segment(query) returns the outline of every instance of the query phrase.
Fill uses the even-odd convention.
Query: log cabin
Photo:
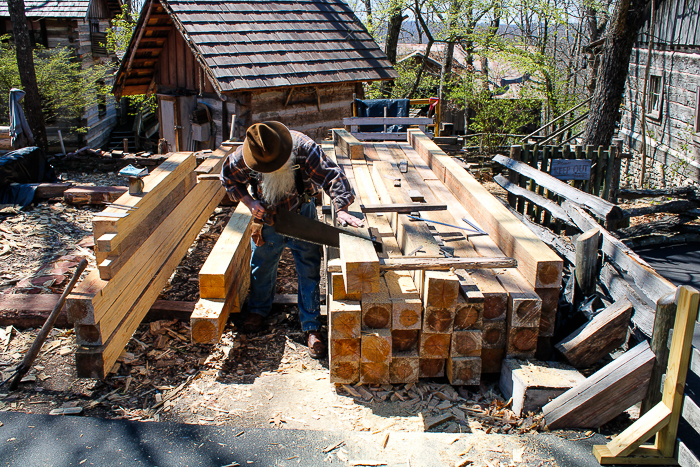
[[[110,22],[121,10],[122,0],[24,0],[30,33],[36,45],[46,48],[66,47],[72,49],[77,59],[81,60],[84,68],[89,67],[96,63],[110,64],[117,58],[105,48],[107,30],[110,26]],[[117,111],[113,96],[107,93],[98,100],[98,104],[84,110],[82,117],[78,119],[54,119],[46,122],[46,127],[50,150],[58,152],[60,148],[58,133],[60,129],[67,151],[84,147],[101,148],[107,141],[118,120]],[[12,28],[6,0],[0,0],[0,35],[11,34]],[[75,132],[75,128],[87,128],[87,132]],[[112,78],[108,77],[105,81],[106,86],[111,85]]]
[[[316,139],[328,138],[330,128],[343,127],[343,117],[351,116],[353,94],[363,96],[362,82],[395,79],[398,75],[385,55],[350,8],[340,0],[281,0],[261,2],[250,0],[147,0],[117,74],[113,90],[116,97],[144,94],[156,94],[159,106],[160,137],[166,139],[172,151],[196,150],[218,147],[222,140],[242,139],[248,126],[259,121],[277,120]]]
[[[631,56],[625,92],[620,128],[620,135],[636,154],[633,160],[623,169],[630,178],[638,180],[641,164],[642,135],[646,135],[647,153],[645,180],[653,187],[663,187],[689,183],[698,184],[700,173],[700,23],[698,15],[700,0],[669,0],[657,3],[657,9],[640,31]],[[642,106],[647,67],[649,67],[645,106]],[[646,116],[646,130],[642,128],[642,114]],[[648,65],[651,35],[654,39],[651,44],[651,59]]]

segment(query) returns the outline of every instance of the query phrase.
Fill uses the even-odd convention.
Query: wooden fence
[[[616,204],[619,192],[621,160],[630,156],[621,152],[622,140],[615,140],[613,145],[609,147],[579,146],[549,146],[527,145],[511,147],[510,158],[527,164],[540,171],[556,176],[578,189]],[[531,201],[525,196],[509,193],[508,197],[509,205],[522,214],[527,213],[535,223],[544,225],[558,233],[562,228],[561,219],[552,219],[552,213]],[[585,160],[590,161],[590,176],[585,179],[574,180],[575,176],[557,175],[551,172],[554,162],[560,160]],[[539,185],[532,179],[520,174],[513,170],[509,170],[508,180],[513,184],[551,200],[559,205],[559,197],[545,188]]]

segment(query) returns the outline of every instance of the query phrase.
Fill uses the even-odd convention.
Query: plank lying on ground
[[[570,218],[559,204],[525,188],[524,188],[512,183],[500,174],[494,177],[494,181],[507,191],[517,196],[523,197],[532,203],[545,209],[556,219],[568,224],[572,224]]]
[[[609,263],[605,263],[602,268],[599,278],[600,282],[608,291],[611,297],[616,301],[626,299],[632,303],[634,310],[632,317],[632,322],[642,333],[648,337],[652,337],[655,314],[655,309],[650,306],[645,299],[640,296],[625,279]]]
[[[506,359],[503,363],[499,382],[499,386],[506,400],[512,399],[512,409],[518,417],[531,412],[539,412],[543,406],[553,399],[585,380],[584,376],[575,369],[567,365],[555,362],[545,362],[511,359]]]
[[[61,294],[0,294],[0,326],[7,326],[11,325],[20,329],[41,327],[55,306]],[[144,322],[155,321],[163,319],[171,319],[188,320],[195,306],[195,302],[183,301],[157,300],[153,305],[144,319]],[[56,322],[55,327],[60,328],[68,328],[72,326],[67,317],[66,307],[64,306]]]
[[[577,226],[584,232],[599,227],[603,238],[601,249],[606,256],[621,269],[630,275],[638,287],[655,303],[662,297],[674,292],[677,287],[657,273],[651,266],[628,247],[618,240],[607,230],[600,228],[593,218],[581,208],[568,202],[564,202],[563,207]]]
[[[189,227],[176,247],[169,250],[170,254],[159,269],[153,272],[152,278],[140,296],[136,297],[132,307],[125,313],[115,332],[111,334],[107,342],[98,347],[90,347],[80,346],[76,352],[76,365],[78,377],[104,378],[110,370],[142,320],[144,315],[155,301],[175,269],[180,263],[211,214],[219,203],[225,192],[221,186],[215,182],[201,184],[203,190],[210,194],[210,200],[205,203],[200,203],[201,209],[189,223]],[[188,218],[181,215],[182,219]]]
[[[633,307],[629,300],[623,299],[615,302],[597,314],[593,319],[576,330],[555,346],[575,368],[585,368],[592,365],[625,342],[628,326],[632,315]]]
[[[363,144],[349,132],[343,129],[332,129],[333,140],[336,150],[345,155],[351,159],[358,160],[364,158],[364,153]]]
[[[645,340],[592,375],[582,383],[572,388],[543,407],[545,421],[550,429],[569,428],[597,428],[608,422],[628,408],[641,400],[646,393],[649,378],[655,356]]]
[[[170,257],[183,238],[189,238],[189,233],[193,222],[197,222],[204,215],[201,210],[216,201],[215,208],[225,192],[218,181],[206,181],[198,184],[158,227],[123,267],[123,272],[110,280],[92,297],[80,297],[79,293],[84,289],[81,283],[67,301],[69,313],[74,317],[76,323],[98,327],[98,341],[93,330],[89,332],[93,343],[104,343],[118,326],[124,314],[145,290],[154,275]],[[207,217],[213,212],[213,208],[207,213]],[[75,305],[77,313],[72,313]],[[84,301],[81,305],[75,302]]]
[[[561,286],[563,261],[559,258],[473,177],[456,162],[446,155],[422,133],[409,129],[410,142],[439,178],[478,222],[484,230],[488,232],[504,254],[515,258],[518,262],[518,269],[533,287],[552,288]]]
[[[72,183],[40,183],[39,185],[38,183],[34,192],[34,200],[40,200],[54,198],[58,197],[62,197],[64,192],[75,185]]]
[[[200,297],[206,299],[226,299],[229,288],[234,280],[234,276],[245,273],[249,275],[249,268],[243,260],[246,250],[250,248],[251,223],[252,217],[249,210],[242,202],[237,207],[199,272],[199,281]]]
[[[456,268],[468,270],[512,268],[516,267],[516,261],[512,258],[468,258],[458,257],[454,258],[402,257],[379,259],[378,266],[379,271],[402,271],[421,270],[448,271]],[[342,263],[337,261],[329,261],[328,267],[328,271],[332,273],[342,272]]]
[[[64,191],[63,196],[66,203],[72,205],[102,205],[110,203],[115,203],[122,195],[128,191],[128,187],[116,186],[75,186]]]
[[[574,203],[584,206],[592,212],[600,219],[607,222],[615,222],[623,219],[623,213],[620,207],[601,198],[584,192],[566,183],[561,181],[550,175],[526,164],[514,160],[502,155],[497,155],[492,159],[501,164],[509,169],[514,170],[523,175],[535,181],[536,184]]]

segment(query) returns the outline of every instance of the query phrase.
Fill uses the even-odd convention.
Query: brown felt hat
[[[245,140],[243,146],[243,157],[246,164],[253,171],[264,173],[270,173],[279,169],[288,161],[292,151],[293,144],[291,134],[287,127],[279,122],[273,121],[269,121],[251,125],[247,130]]]

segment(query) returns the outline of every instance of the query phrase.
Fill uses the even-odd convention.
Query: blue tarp
[[[47,161],[44,153],[39,147],[26,147],[0,156],[0,204],[14,204],[24,207],[32,202],[37,184],[55,182],[56,176],[53,168]]]
[[[355,99],[357,117],[384,117],[384,108],[387,107],[387,117],[408,117],[409,99],[377,99],[365,100]],[[364,125],[359,127],[359,132],[382,132],[384,129],[383,125]],[[386,128],[387,132],[394,133],[406,131],[405,125],[393,125]]]

